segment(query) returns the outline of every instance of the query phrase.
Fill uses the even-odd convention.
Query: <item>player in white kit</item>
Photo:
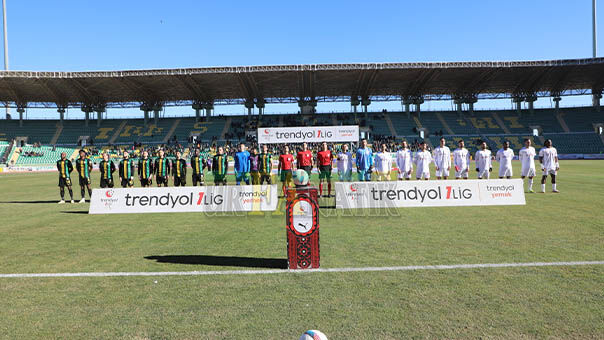
[[[343,144],[341,152],[337,154],[337,160],[336,162],[339,179],[339,181],[351,182],[352,178],[352,169],[353,163],[352,154],[348,150],[348,144]]]
[[[445,138],[441,136],[440,141],[440,145],[433,150],[433,156],[434,162],[436,169],[436,178],[441,180],[441,177],[446,180],[448,178],[451,165],[451,153],[449,148],[445,144]]]
[[[374,167],[376,172],[378,182],[379,181],[391,181],[391,175],[392,163],[393,161],[390,152],[388,152],[386,144],[381,144],[381,151],[376,154]]]
[[[465,144],[463,140],[459,140],[458,144],[458,148],[453,151],[453,162],[455,169],[455,178],[458,179],[465,178],[463,179],[468,179],[470,160],[470,152],[465,148]]]
[[[430,178],[430,170],[429,166],[432,161],[432,157],[430,152],[426,150],[426,142],[422,141],[420,144],[420,150],[416,153],[415,157],[416,173],[416,179],[419,180],[423,177],[426,181]]]
[[[532,188],[533,182],[533,178],[536,174],[534,159],[536,155],[536,151],[531,145],[532,141],[528,138],[524,140],[525,147],[519,150],[519,159],[521,163],[521,178],[523,179],[528,176],[528,192],[532,193],[534,192]]]
[[[476,170],[478,174],[478,179],[489,179],[492,169],[492,165],[491,161],[492,157],[491,151],[487,149],[487,144],[483,140],[480,146],[480,150],[476,152],[475,157],[476,166]]]
[[[396,155],[396,162],[399,174],[398,175],[398,180],[404,180],[403,179],[409,180],[411,176],[411,173],[413,169],[413,157],[411,151],[409,150],[407,142],[403,140],[402,145],[402,149],[399,150]]]
[[[548,175],[551,175],[552,192],[557,193],[559,192],[556,187],[556,177],[559,167],[557,151],[552,145],[552,141],[549,139],[544,142],[545,147],[540,150],[539,154],[539,158],[543,172],[541,183],[541,192],[545,194],[545,185]]]
[[[501,180],[504,176],[508,179],[512,178],[513,173],[512,166],[512,162],[514,155],[514,151],[509,147],[510,145],[509,141],[505,141],[503,144],[503,148],[499,150],[496,155],[496,159],[499,163],[499,177]]]

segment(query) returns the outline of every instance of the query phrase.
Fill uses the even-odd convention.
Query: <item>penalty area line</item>
[[[604,265],[604,261],[575,261],[571,262],[540,262],[518,263],[496,263],[474,264],[432,265],[404,266],[376,267],[323,268],[306,270],[272,269],[266,270],[235,270],[213,271],[185,271],[163,272],[102,272],[46,273],[26,273],[0,274],[0,278],[51,278],[74,277],[138,277],[151,276],[155,277],[160,276],[201,276],[224,275],[251,275],[274,274],[301,274],[324,273],[353,272],[407,271],[428,270],[478,269],[483,268],[537,267],[567,266]]]

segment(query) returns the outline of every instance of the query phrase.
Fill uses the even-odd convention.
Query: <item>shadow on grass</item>
[[[74,214],[88,214],[88,211],[61,211],[61,213]]]
[[[228,266],[235,267],[275,268],[280,269],[287,269],[287,259],[262,258],[240,257],[221,256],[199,255],[166,255],[162,256],[146,256],[145,259],[150,260],[154,260],[159,263],[189,264],[196,265]]]

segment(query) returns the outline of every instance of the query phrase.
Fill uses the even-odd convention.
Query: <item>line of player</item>
[[[415,166],[417,180],[430,180],[430,164],[434,163],[436,171],[436,179],[448,179],[453,164],[456,179],[469,179],[471,161],[470,152],[465,148],[463,140],[459,140],[457,149],[452,152],[445,144],[445,138],[440,138],[440,145],[430,152],[425,142],[420,143],[420,150],[413,155],[406,141],[402,142],[394,160],[385,143],[381,145],[381,150],[374,155],[366,139],[362,139],[354,157],[358,181],[371,181],[374,171],[379,182],[391,180],[392,166],[395,161],[398,169],[398,180],[409,180]],[[174,186],[185,186],[188,163],[177,150],[175,161],[166,158],[164,151],[160,149],[159,156],[154,161],[145,150],[136,167],[128,152],[123,152],[123,158],[117,167],[119,182],[123,188],[134,188],[134,175],[138,175],[142,187],[150,187],[155,179],[158,187],[168,186],[169,180],[173,179]],[[314,156],[307,143],[303,143],[302,148],[296,155],[296,168],[306,171],[310,177],[314,165],[319,169],[319,194],[324,197],[331,197],[333,164],[335,160],[339,181],[352,181],[353,157],[348,145],[344,144],[340,152],[335,155],[328,147],[328,143],[322,142],[320,151]],[[243,182],[254,185],[271,184],[272,162],[273,155],[269,152],[267,146],[263,144],[261,154],[254,148],[250,154],[246,149],[246,144],[240,143],[238,152],[234,156],[234,168],[236,184],[239,185]],[[506,141],[494,157],[484,141],[480,144],[480,148],[475,154],[475,168],[478,179],[489,179],[494,159],[499,162],[499,178],[511,178],[513,174],[512,163],[514,152]],[[189,161],[192,170],[191,177],[194,186],[204,185],[204,169],[211,169],[214,179],[214,185],[227,185],[228,157],[225,153],[223,147],[219,147],[210,164],[201,154],[200,148],[195,150]],[[559,166],[557,152],[550,140],[546,140],[539,154],[542,172],[541,192],[545,192],[546,177],[551,175],[552,191],[557,194],[556,177]],[[293,186],[294,157],[290,152],[289,145],[284,145],[278,160],[277,174],[281,182],[284,196],[288,187]],[[534,158],[536,153],[530,139],[524,139],[525,146],[518,152],[521,163],[521,178],[528,178],[528,192],[532,192],[533,179],[536,175]],[[92,193],[90,176],[93,166],[85,151],[81,149],[75,167],[78,173],[81,197],[80,203],[85,202],[85,192]],[[63,152],[57,164],[61,199],[58,203],[64,203],[65,188],[67,188],[73,204],[73,193],[70,173],[74,170],[72,163]],[[113,188],[116,166],[109,158],[109,154],[103,153],[103,159],[99,164],[101,188]],[[323,195],[325,181],[327,185],[327,194]]]

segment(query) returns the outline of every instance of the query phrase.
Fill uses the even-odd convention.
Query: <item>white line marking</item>
[[[197,276],[220,275],[247,275],[270,274],[285,274],[292,273],[299,274],[345,272],[366,272],[389,271],[439,270],[462,269],[489,268],[524,267],[563,266],[604,265],[604,261],[575,261],[573,262],[541,262],[519,263],[497,263],[475,264],[433,265],[409,266],[375,267],[326,268],[303,270],[272,269],[264,270],[235,270],[213,271],[195,271],[173,272],[91,272],[69,273],[28,273],[0,274],[0,278],[45,278],[68,277],[112,277],[135,276]]]

